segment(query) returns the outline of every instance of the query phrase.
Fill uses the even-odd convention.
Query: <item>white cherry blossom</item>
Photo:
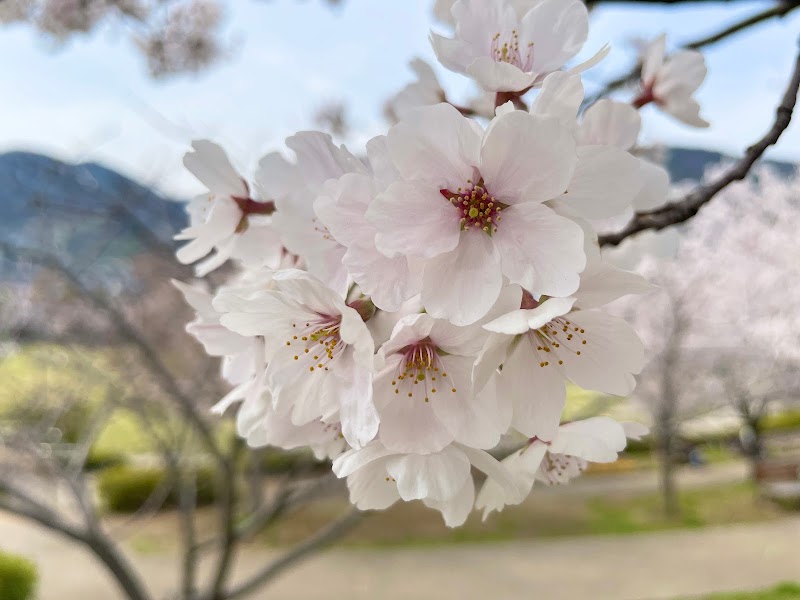
[[[578,0],[541,0],[528,6],[523,2],[487,2],[480,0],[460,0],[451,7],[455,25],[455,37],[451,39],[434,33],[430,35],[431,43],[439,61],[450,70],[467,75],[488,91],[501,92],[521,92],[527,90],[549,73],[558,70],[582,48],[588,33],[588,13],[584,4]],[[520,15],[517,10],[526,10]]]
[[[400,255],[425,259],[422,276],[422,303],[431,315],[461,325],[471,324],[486,314],[499,295],[504,277],[535,293],[562,296],[575,292],[585,260],[582,229],[543,204],[563,194],[575,169],[577,158],[573,134],[554,119],[515,111],[496,117],[485,131],[450,105],[442,104],[419,109],[390,130],[386,140],[388,153],[401,179],[392,184],[369,205],[367,217],[377,230],[376,247],[389,258]]]
[[[192,142],[193,151],[184,155],[184,164],[189,171],[208,188],[208,192],[193,199],[187,207],[190,217],[190,225],[174,237],[178,240],[191,240],[175,253],[179,261],[185,264],[194,263],[215,250],[214,254],[196,266],[197,276],[203,276],[214,270],[231,258],[237,259],[247,266],[254,267],[265,265],[275,267],[282,256],[282,244],[272,228],[270,216],[274,210],[273,203],[252,198],[248,184],[236,171],[222,148],[206,139]]]
[[[624,320],[595,309],[624,295],[649,291],[649,285],[638,275],[625,272],[601,262],[599,256],[594,258],[585,272],[582,287],[570,298],[549,298],[538,302],[529,294],[524,294],[521,307],[487,323],[484,328],[492,332],[477,360],[473,375],[476,390],[481,390],[487,382],[495,382],[500,403],[509,403],[513,409],[512,426],[527,436],[551,441],[559,423],[566,399],[566,380],[571,381],[581,387],[623,396],[629,394],[635,386],[633,375],[642,369],[644,361],[643,345],[633,330]]]
[[[626,432],[630,430],[634,437],[645,434],[647,430],[644,426],[633,423],[619,423],[608,417],[601,416],[564,424],[559,427],[551,441],[545,441],[538,438],[531,438],[519,449],[500,462],[512,475],[517,489],[512,491],[498,485],[495,480],[488,479],[479,492],[476,501],[476,508],[483,509],[484,520],[492,511],[500,511],[507,505],[517,504],[527,497],[536,481],[546,485],[563,484],[584,472],[590,462],[603,463],[614,462],[627,445]]]
[[[314,202],[327,181],[337,179],[347,173],[367,173],[366,167],[343,146],[336,146],[328,134],[312,131],[298,133],[286,139],[286,145],[295,155],[295,160],[291,162],[278,153],[270,153],[261,159],[256,176],[256,184],[262,195],[275,201],[276,211],[273,219],[275,228],[287,249],[305,260],[308,270],[326,284],[342,295],[346,293],[349,281],[348,274],[342,263],[345,248],[335,240],[320,222],[314,212]]]
[[[292,423],[303,425],[319,419],[326,423],[341,421],[343,434],[352,446],[360,446],[373,438],[378,427],[377,416],[372,401],[372,378],[374,367],[374,344],[366,325],[358,311],[345,304],[342,298],[308,273],[295,269],[288,269],[273,273],[274,289],[250,294],[220,293],[214,300],[214,307],[222,313],[221,324],[240,334],[250,336],[264,336],[268,362],[265,377],[273,397],[273,403],[278,412],[291,411]]]
[[[449,445],[434,453],[424,454],[407,454],[391,452],[377,440],[359,450],[350,450],[334,460],[333,471],[339,478],[346,477],[351,502],[361,510],[384,509],[401,499],[405,501],[421,500],[428,506],[441,512],[447,526],[454,527],[463,524],[473,507],[475,496],[475,485],[470,471],[473,466],[484,472],[502,494],[516,500],[517,488],[510,473],[495,459],[485,452],[457,444]]]
[[[682,50],[666,57],[666,36],[662,34],[647,45],[644,54],[641,77],[641,91],[633,103],[637,108],[652,102],[664,111],[685,124],[701,128],[708,127],[709,123],[700,117],[700,105],[692,96],[702,83],[707,73],[704,57],[700,52],[693,50]]]

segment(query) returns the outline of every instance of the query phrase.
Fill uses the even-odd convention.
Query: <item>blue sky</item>
[[[0,55],[7,57],[0,73],[0,151],[23,149],[46,153],[68,161],[98,161],[172,194],[185,196],[200,189],[182,169],[181,157],[193,137],[209,137],[223,143],[237,163],[247,172],[264,152],[280,147],[283,139],[295,130],[313,128],[313,112],[327,101],[342,100],[348,104],[354,130],[351,142],[355,144],[385,130],[380,108],[386,97],[411,79],[406,63],[416,55],[434,61],[427,40],[431,0],[347,0],[342,8],[332,11],[320,0],[238,0],[229,3],[226,26],[231,56],[205,73],[156,83],[147,77],[143,62],[119,27],[76,39],[57,51],[28,28],[17,26],[0,28]],[[739,152],[766,131],[794,61],[800,22],[800,12],[751,30],[706,51],[710,74],[698,95],[712,128],[693,131],[646,107],[644,141]],[[588,89],[625,70],[632,59],[627,40],[635,36],[650,37],[666,31],[670,45],[679,45],[763,8],[765,2],[736,2],[734,6],[714,3],[673,7],[638,7],[622,4],[594,11],[592,29],[582,56],[589,56],[606,42],[613,44],[612,56],[585,76]],[[800,161],[800,118],[787,131],[772,156]],[[439,69],[446,87],[457,97],[470,89],[467,80]]]

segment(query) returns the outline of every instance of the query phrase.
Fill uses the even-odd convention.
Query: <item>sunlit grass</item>
[[[717,593],[693,599],[694,600],[800,600],[800,584],[794,583],[786,582],[767,589],[747,592]]]

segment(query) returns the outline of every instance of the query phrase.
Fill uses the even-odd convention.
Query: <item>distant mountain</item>
[[[139,254],[146,249],[142,235],[163,245],[171,245],[174,232],[184,227],[187,221],[183,203],[170,200],[106,167],[93,163],[72,165],[41,155],[23,152],[13,152],[0,155],[0,238],[17,244],[56,252],[78,269],[99,273],[123,259]],[[20,271],[7,263],[0,273],[7,278],[21,276]]]
[[[72,165],[41,155],[23,152],[12,152],[0,155],[0,239],[56,252],[76,268],[101,280],[119,274],[121,264],[146,250],[141,235],[141,230],[168,247],[173,246],[172,234],[186,225],[185,204],[166,198],[110,169],[94,163]],[[707,168],[727,158],[719,153],[695,149],[673,148],[666,152],[666,164],[674,182],[701,179]],[[24,278],[20,271],[11,268],[7,263],[0,263],[0,277]],[[786,162],[770,162],[781,173],[789,173],[797,166]]]
[[[676,148],[669,148],[666,153],[665,166],[670,173],[672,181],[676,183],[687,180],[698,181],[702,179],[704,174],[708,168],[723,161],[735,160],[731,157],[717,152],[696,149]],[[775,169],[778,173],[788,176],[797,168],[797,164],[786,162],[766,160],[761,163]]]

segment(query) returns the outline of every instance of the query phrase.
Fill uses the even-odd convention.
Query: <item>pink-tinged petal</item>
[[[585,266],[586,259],[583,247],[583,232],[580,226],[543,205],[530,202],[509,207],[503,211],[497,232],[493,237],[502,257],[503,273],[514,283],[529,291],[536,297],[543,295],[565,297],[575,292],[579,283],[579,274]]]
[[[452,498],[446,501],[441,501],[429,499],[424,499],[424,504],[430,508],[440,511],[447,527],[459,527],[464,523],[472,510],[475,498],[475,485],[473,480],[470,476],[465,482],[461,490]]]
[[[491,237],[481,230],[473,228],[462,233],[457,247],[452,251],[429,260],[425,266],[423,276],[422,301],[428,313],[437,318],[445,319],[456,325],[467,325],[475,322],[488,313],[497,300],[503,285],[503,278],[500,266],[500,255]]]
[[[541,90],[531,106],[530,112],[535,115],[554,117],[565,126],[574,127],[577,115],[584,97],[584,88],[580,76],[561,71],[557,71],[550,74],[544,79]]]
[[[321,282],[310,273],[297,269],[284,269],[274,272],[273,279],[276,288],[304,306],[310,311],[326,315],[332,315],[341,314],[345,307],[342,297]]]
[[[580,145],[607,145],[614,146],[623,150],[628,150],[634,146],[637,140],[641,126],[641,118],[639,112],[629,104],[607,99],[601,99],[592,105],[584,112],[583,119],[579,128],[578,141]]]
[[[387,357],[397,352],[406,346],[428,337],[434,325],[435,321],[429,314],[419,313],[407,315],[400,319],[396,324],[391,334],[391,338],[381,347],[380,352]]]
[[[192,144],[193,151],[185,154],[183,161],[187,169],[214,194],[225,196],[235,196],[248,197],[249,193],[246,184],[231,164],[224,150],[218,145],[207,140],[194,140]]]
[[[396,168],[405,179],[418,181],[427,184],[434,191],[444,188],[453,190],[466,185],[479,161],[481,138],[481,128],[472,120],[464,116],[450,104],[442,103],[409,111],[408,117],[390,129],[387,136],[387,145]],[[422,214],[414,214],[415,219],[422,220]]]
[[[445,501],[455,497],[470,477],[470,461],[464,453],[454,447],[450,446],[435,454],[411,454],[388,458],[386,467],[388,472],[396,481],[399,494],[405,500],[426,499]]]
[[[314,211],[317,217],[339,243],[347,247],[357,244],[365,245],[374,243],[375,230],[373,226],[367,222],[366,217],[367,208],[377,192],[373,177],[357,174],[346,174],[329,186],[325,186],[322,195],[318,196],[314,202]]]
[[[497,396],[503,398],[513,406],[512,426],[529,438],[535,437],[547,441],[552,440],[555,436],[566,401],[566,387],[564,377],[557,369],[554,361],[542,367],[532,346],[531,336],[525,336],[504,362],[502,371],[497,379]]]
[[[528,114],[522,111],[515,111],[496,118],[491,125],[481,150],[481,162],[480,171],[489,192],[497,201],[512,205],[523,202],[541,202],[555,198],[566,190],[576,166],[577,156],[574,138],[571,132],[554,118]]]
[[[196,264],[194,270],[196,277],[203,277],[223,265],[232,256],[235,245],[235,238],[229,238],[216,246],[216,252],[212,254],[204,260]]]
[[[223,356],[236,354],[243,351],[247,347],[248,339],[231,331],[222,325],[210,323],[191,323],[186,326],[186,331],[195,337],[203,346],[206,352],[211,356]]]
[[[516,487],[510,490],[501,486],[494,478],[487,478],[477,496],[475,504],[476,509],[483,510],[482,520],[486,520],[490,513],[502,511],[505,506],[518,504],[524,500],[530,492],[534,483],[535,474],[527,473],[525,469],[520,468],[520,452],[516,452],[499,462],[510,474]],[[544,456],[547,447],[543,444],[536,444],[526,450],[524,454],[530,454],[529,459],[538,458],[537,468]]]
[[[395,182],[384,192],[378,195],[370,205],[366,214],[368,220],[378,231],[375,238],[376,248],[390,258],[399,255],[411,255],[429,258],[451,250],[457,246],[460,236],[460,211],[442,196],[436,188],[408,182]]]
[[[558,434],[551,444],[548,451],[578,457],[593,462],[614,462],[617,458],[617,454],[624,449],[627,443],[624,429],[621,424],[610,418],[601,416],[569,423],[559,428]]]
[[[388,258],[373,247],[369,248],[357,246],[351,246],[344,256],[343,261],[350,275],[359,286],[364,294],[369,295],[375,306],[384,311],[398,311],[403,303],[419,293],[421,287],[415,282],[415,278],[411,272],[407,258],[403,256]]]
[[[257,268],[263,266],[271,268],[278,268],[283,254],[283,246],[277,234],[270,224],[258,225],[251,223],[245,231],[237,235],[235,239],[232,257],[240,261],[249,268]]]
[[[581,0],[541,0],[521,19],[520,46],[533,42],[533,64],[532,71],[537,74],[543,74],[560,69],[565,63],[579,52],[588,37],[588,10]]]
[[[580,146],[578,150],[578,163],[566,193],[559,200],[583,218],[592,219],[603,219],[617,215],[631,204],[641,185],[639,160],[625,151],[613,146]]]
[[[486,56],[481,56],[470,62],[465,73],[486,91],[495,92],[505,91],[510,92],[516,92],[526,90],[534,83],[535,75],[523,71],[516,66],[506,62],[496,62],[493,58]]]
[[[563,361],[563,370],[567,377],[582,388],[623,396],[627,395],[634,389],[635,381],[631,375],[641,372],[644,362],[644,349],[641,341],[629,324],[622,319],[596,310],[590,311],[576,311],[567,316],[575,328],[579,328],[570,342],[560,338],[561,346],[553,349],[557,358]]]

